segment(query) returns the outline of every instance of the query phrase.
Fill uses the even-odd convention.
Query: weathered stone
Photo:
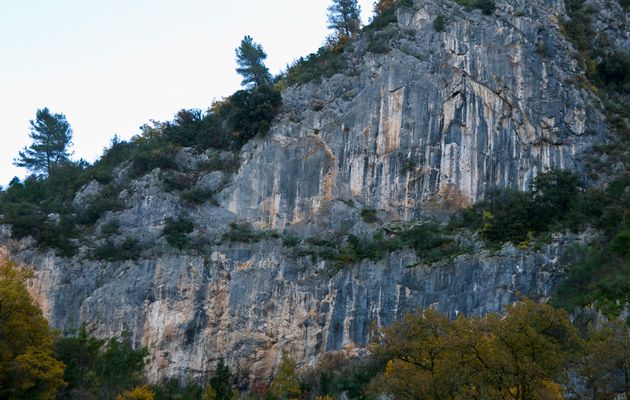
[[[213,171],[205,175],[200,178],[197,184],[197,187],[213,192],[217,191],[221,188],[224,183],[225,178],[225,174],[220,171]]]
[[[95,180],[91,180],[91,181],[84,185],[76,194],[72,202],[75,207],[82,208],[87,205],[87,201],[94,197],[99,195],[103,187],[104,186]]]
[[[535,176],[554,167],[584,172],[580,156],[606,137],[607,128],[596,97],[578,85],[580,72],[572,45],[562,36],[559,22],[565,13],[563,0],[498,0],[495,15],[487,16],[447,1],[428,0],[398,11],[399,24],[386,28],[391,51],[380,55],[368,52],[368,36],[358,39],[345,53],[351,68],[322,81],[290,87],[283,92],[283,109],[266,137],[257,137],[242,148],[239,171],[231,175],[211,171],[197,183],[215,192],[220,206],[183,204],[178,194],[163,191],[159,169],[131,181],[129,162],[115,170],[115,184],[125,188],[119,197],[125,209],[106,213],[96,225],[117,218],[122,235],[138,238],[153,257],[137,261],[109,263],[86,259],[87,249],[71,260],[36,250],[31,240],[11,241],[9,228],[0,228],[0,242],[15,259],[35,270],[29,289],[53,327],[67,333],[84,323],[97,335],[105,337],[129,330],[136,345],[150,346],[149,378],[204,377],[222,355],[244,377],[267,377],[278,362],[281,350],[289,350],[302,366],[314,362],[322,352],[336,350],[356,352],[367,343],[370,323],[385,325],[418,307],[433,307],[453,317],[461,313],[475,315],[496,311],[522,294],[542,300],[550,296],[564,269],[560,262],[565,247],[584,238],[557,236],[540,253],[507,245],[496,254],[481,249],[476,239],[460,239],[476,251],[433,266],[419,265],[414,251],[400,250],[377,262],[366,261],[339,270],[322,260],[296,256],[280,239],[248,243],[226,243],[222,238],[232,221],[247,221],[254,226],[328,238],[335,232],[371,233],[375,226],[399,223],[469,205],[494,188],[527,189]],[[194,220],[197,248],[182,252],[169,248],[161,238],[166,218],[185,214]],[[234,153],[209,150],[201,155],[182,149],[176,159],[183,170],[210,165],[238,165]],[[366,224],[359,215],[363,208],[375,209],[383,223]],[[446,18],[445,32],[435,32],[433,22],[439,14]],[[537,50],[543,41],[546,55]]]

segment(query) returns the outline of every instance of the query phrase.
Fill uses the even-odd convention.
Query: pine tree
[[[254,87],[256,88],[271,84],[271,75],[268,69],[263,62],[267,57],[267,55],[260,44],[254,42],[250,36],[245,36],[241,42],[240,46],[236,50],[236,61],[238,65],[237,72],[243,76],[242,85],[248,87]]]
[[[357,0],[333,0],[333,3],[328,8],[328,28],[334,30],[338,38],[346,37],[347,38],[359,33],[361,27],[360,10]]]
[[[210,385],[214,391],[216,400],[230,400],[232,396],[232,380],[231,373],[229,367],[225,363],[223,358],[221,357],[218,362],[216,370],[214,376],[210,380]]]
[[[68,148],[71,143],[72,135],[72,130],[64,114],[51,114],[48,108],[37,109],[36,115],[36,119],[30,121],[31,131],[29,135],[33,142],[30,146],[25,148],[19,152],[19,157],[14,160],[14,164],[19,167],[24,167],[36,173],[46,175],[50,175],[51,171],[57,166],[68,160],[69,155]]]

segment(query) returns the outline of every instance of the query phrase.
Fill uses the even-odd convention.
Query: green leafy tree
[[[360,16],[361,10],[357,0],[333,0],[333,2],[328,8],[328,28],[334,30],[338,39],[351,37],[360,32],[361,24]]]
[[[622,374],[624,392],[627,396],[630,392],[630,328],[618,320],[598,330],[591,330],[582,350],[577,358],[577,370],[591,395],[591,399],[598,400],[615,398],[614,388]]]
[[[251,91],[243,90],[238,91],[231,96],[225,106],[227,117],[227,122],[233,133],[235,142],[240,146],[258,134],[266,134],[269,130],[271,126],[271,122],[278,112],[282,103],[282,98],[280,92],[271,86],[264,86]]]
[[[34,399],[53,400],[57,391],[63,384],[64,364],[55,358],[53,352],[53,338],[47,323],[38,307],[33,304],[25,286],[25,281],[33,276],[30,272],[19,268],[12,261],[0,259],[0,399]]]
[[[102,397],[111,398],[124,391],[142,384],[144,380],[143,370],[147,360],[148,352],[147,348],[142,348],[138,350],[133,349],[129,332],[123,332],[122,338],[110,338],[98,359],[99,363],[96,372],[98,376],[97,381]]]
[[[222,356],[218,362],[216,370],[213,376],[210,380],[210,386],[214,392],[213,400],[230,400],[232,396],[232,379],[231,372],[229,368],[225,363],[225,362]],[[209,393],[208,396],[212,396]]]
[[[64,114],[51,114],[48,108],[37,109],[36,115],[36,119],[30,121],[31,131],[29,135],[33,142],[29,147],[25,147],[14,161],[15,166],[26,168],[36,173],[44,175],[49,175],[53,169],[67,161],[69,157],[68,148],[71,143],[72,135],[72,130]]]
[[[89,336],[85,327],[83,325],[75,337],[60,338],[55,344],[55,351],[56,355],[66,366],[64,374],[64,379],[67,384],[58,395],[58,399],[73,399],[78,397],[82,397],[80,393],[87,393],[91,388],[95,386],[97,377],[95,372],[99,364],[99,359],[100,353],[105,341]]]
[[[271,84],[272,76],[263,61],[268,57],[260,44],[254,42],[251,36],[245,36],[242,40],[240,45],[236,50],[236,61],[238,66],[236,70],[239,74],[243,76],[242,85],[248,87],[259,87]]]

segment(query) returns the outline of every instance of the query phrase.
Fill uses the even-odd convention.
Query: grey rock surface
[[[453,317],[460,314],[479,315],[494,311],[524,295],[538,299],[547,298],[562,272],[558,257],[570,239],[561,238],[539,253],[511,248],[496,254],[486,252],[458,257],[451,263],[429,266],[413,266],[417,261],[415,253],[407,250],[394,252],[378,263],[365,261],[338,271],[322,262],[316,263],[305,257],[295,257],[278,241],[265,241],[252,245],[222,246],[205,255],[169,254],[146,260],[110,263],[83,260],[71,263],[50,253],[42,254],[35,251],[20,251],[16,258],[21,263],[35,267],[36,275],[29,289],[54,327],[68,333],[84,322],[95,335],[106,337],[128,330],[137,346],[148,345],[151,353],[149,374],[153,380],[171,377],[202,378],[212,370],[220,356],[224,356],[243,378],[263,378],[271,374],[283,350],[288,350],[303,366],[313,363],[322,352],[331,351],[355,352],[366,345],[371,324],[386,325],[419,307],[433,307]]]
[[[400,8],[398,18],[400,26],[389,40],[390,51],[382,55],[367,52],[369,38],[365,37],[354,44],[353,56],[358,60],[349,73],[336,75],[325,81],[288,88],[283,94],[285,110],[266,138],[251,141],[245,148],[241,168],[230,189],[219,196],[222,206],[263,226],[278,228],[305,223],[319,223],[326,218],[327,204],[336,199],[351,199],[371,208],[388,211],[392,218],[408,219],[432,209],[454,209],[474,203],[490,189],[510,187],[527,190],[537,174],[553,168],[581,170],[581,154],[603,139],[607,130],[596,98],[577,84],[578,69],[573,48],[562,35],[558,24],[562,9],[561,2],[539,2],[521,1],[499,2],[496,15],[487,16],[478,11],[468,11],[449,1],[421,1],[414,9]],[[435,32],[432,22],[440,14],[447,20],[444,32]],[[546,42],[547,54],[543,55],[536,50],[540,41]]]
[[[434,266],[419,265],[414,251],[397,251],[376,262],[365,261],[339,270],[322,259],[295,256],[282,240],[269,238],[255,243],[228,243],[223,238],[233,221],[246,221],[260,229],[275,229],[303,237],[341,232],[371,232],[383,224],[361,221],[361,209],[374,209],[380,221],[408,221],[470,205],[494,187],[527,189],[537,174],[556,167],[585,173],[581,157],[606,137],[608,131],[597,98],[578,84],[580,72],[572,45],[562,36],[559,21],[565,14],[563,0],[499,0],[493,16],[467,10],[451,1],[423,0],[398,11],[398,23],[383,31],[391,51],[376,54],[368,51],[369,34],[356,41],[347,56],[351,68],[324,81],[289,87],[283,93],[284,108],[267,136],[252,139],[240,153],[240,167],[235,173],[202,171],[195,174],[196,185],[216,192],[213,203],[189,204],[181,200],[181,193],[164,191],[158,169],[132,181],[127,164],[117,170],[114,182],[121,187],[122,210],[105,213],[96,226],[117,218],[122,235],[136,238],[144,249],[140,260],[115,262],[91,260],[89,239],[76,258],[66,259],[34,249],[30,240],[11,241],[8,227],[0,228],[0,249],[36,271],[29,289],[53,326],[67,334],[84,322],[97,335],[105,337],[129,330],[136,345],[150,348],[149,377],[155,381],[166,377],[199,378],[210,372],[221,355],[244,379],[271,375],[283,350],[289,350],[302,366],[314,363],[323,351],[357,352],[367,344],[370,323],[385,325],[418,307],[433,307],[453,317],[497,311],[523,294],[540,300],[548,297],[562,275],[561,257],[566,246],[580,238],[560,236],[539,252],[506,246],[496,254],[483,249]],[[162,236],[165,220],[186,214],[193,220],[195,249],[181,252],[169,247]],[[233,153],[180,150],[175,161],[186,171],[206,165],[236,165]],[[439,14],[446,18],[445,32],[435,32],[432,23]],[[536,51],[544,41],[546,54]]]

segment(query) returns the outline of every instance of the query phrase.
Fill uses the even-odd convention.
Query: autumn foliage
[[[0,259],[0,398],[7,399],[54,399],[58,388],[64,384],[63,380],[64,364],[54,357],[53,336],[41,311],[32,301],[25,287],[26,280],[32,276],[31,272],[19,268],[11,261],[4,259]]]
[[[371,390],[398,399],[505,399],[524,400],[563,399],[563,393],[570,389],[569,374],[576,359],[583,366],[581,377],[592,390],[606,396],[612,395],[610,385],[598,376],[591,378],[595,370],[609,378],[623,371],[624,360],[612,361],[624,354],[627,363],[629,346],[623,342],[623,334],[602,334],[607,343],[594,336],[583,342],[565,312],[544,304],[537,304],[528,299],[506,308],[504,314],[488,314],[482,318],[459,318],[451,320],[429,308],[416,315],[408,315],[402,320],[383,330],[381,340],[373,349],[387,359],[385,370],[371,383]]]

